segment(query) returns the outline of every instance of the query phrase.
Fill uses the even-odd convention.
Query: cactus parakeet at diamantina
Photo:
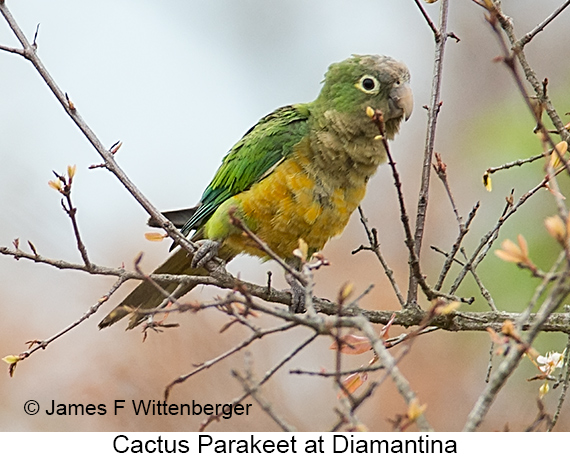
[[[341,233],[364,196],[368,180],[386,158],[383,142],[374,139],[378,134],[377,126],[367,117],[367,107],[382,110],[387,138],[392,139],[399,129],[401,121],[409,117],[414,104],[409,82],[409,71],[404,64],[386,56],[368,55],[355,55],[328,68],[320,94],[313,102],[282,107],[261,119],[229,151],[195,208],[163,213],[186,235],[201,246],[193,258],[179,247],[154,273],[199,275],[208,274],[202,266],[215,255],[227,262],[240,253],[268,258],[255,243],[230,221],[230,212],[240,219],[279,256],[291,262],[295,260],[293,252],[301,238],[308,244],[309,254],[321,250],[329,239]],[[143,282],[100,322],[99,327],[103,329],[131,313],[130,329],[146,318],[144,314],[136,313],[136,309],[149,309],[159,306],[164,300],[163,294],[148,282]],[[164,288],[171,293],[176,285],[170,284]],[[188,285],[177,297],[189,291],[193,285]]]

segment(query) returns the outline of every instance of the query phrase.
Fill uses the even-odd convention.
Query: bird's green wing
[[[271,173],[279,163],[292,153],[294,147],[308,132],[308,121],[309,112],[308,105],[294,105],[280,108],[263,118],[240,139],[225,157],[215,176],[204,192],[199,205],[193,215],[186,223],[182,229],[182,233],[188,235],[191,231],[200,229],[219,206],[229,198],[248,189],[253,185]]]

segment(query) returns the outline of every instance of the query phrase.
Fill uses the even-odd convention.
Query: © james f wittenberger
[[[45,411],[45,414],[50,415],[81,416],[86,415],[105,415],[109,412],[115,415],[125,413],[129,413],[137,415],[156,416],[176,415],[181,416],[214,415],[224,419],[229,419],[234,415],[249,415],[252,404],[202,404],[194,400],[190,403],[168,403],[164,401],[156,400],[129,400],[118,399],[113,402],[111,407],[103,403],[98,404],[64,403],[56,403],[54,399]],[[36,414],[39,410],[39,404],[37,410],[33,413],[30,408],[25,408],[28,414]]]

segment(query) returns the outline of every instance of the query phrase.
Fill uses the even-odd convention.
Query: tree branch
[[[434,73],[432,81],[431,100],[428,110],[428,117],[426,139],[423,162],[422,175],[418,200],[415,231],[414,238],[414,248],[416,254],[419,260],[423,238],[429,195],[429,189],[432,159],[434,150],[437,121],[442,104],[440,97],[443,68],[443,61],[446,42],[448,38],[447,27],[449,0],[441,0],[438,34],[434,34],[435,40]],[[417,303],[417,287],[420,281],[415,274],[410,273],[407,303]],[[413,265],[409,266],[412,270]]]

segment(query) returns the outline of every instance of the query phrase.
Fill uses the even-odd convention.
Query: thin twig
[[[422,273],[410,226],[409,218],[406,207],[399,173],[391,154],[389,144],[386,138],[384,124],[383,113],[377,109],[372,112],[371,118],[379,130],[380,139],[383,143],[388,162],[392,170],[392,175],[397,193],[400,210],[400,217],[405,233],[405,243],[408,249],[411,273],[416,279],[417,283],[421,286],[424,293],[429,301],[435,298],[439,295],[434,292],[426,282]],[[408,300],[404,305],[405,309],[419,307],[415,301],[411,302],[408,296]]]
[[[440,32],[434,23],[429,16],[423,5],[420,0],[414,0],[420,11],[434,35],[436,42],[439,40]]]
[[[5,51],[11,53],[17,54],[25,57],[25,55],[24,51],[20,49],[7,46],[3,45],[0,45],[0,49],[1,51]]]
[[[190,372],[177,378],[167,385],[164,392],[164,401],[167,401],[170,395],[172,388],[176,385],[184,382],[188,379],[204,370],[209,368],[228,357],[246,347],[256,340],[260,339],[265,336],[271,334],[285,331],[295,326],[296,324],[287,322],[288,323],[272,328],[252,333],[249,337],[234,347],[212,359],[202,363],[196,368]]]
[[[562,386],[562,390],[558,399],[557,405],[554,416],[553,416],[548,428],[547,431],[552,431],[557,422],[561,412],[562,407],[564,403],[570,383],[570,333],[567,337],[567,343],[565,352],[563,365],[564,369],[563,376],[563,381],[561,378]],[[553,387],[556,388],[557,384]]]
[[[552,421],[550,416],[547,412],[543,402],[539,397],[537,403],[538,408],[537,415],[532,424],[531,424],[523,431],[528,432],[538,431],[541,424],[543,424],[546,422],[548,428]]]
[[[550,135],[542,122],[541,115],[534,107],[529,98],[515,63],[515,56],[510,53],[504,37],[497,27],[497,21],[501,26],[513,44],[515,37],[512,21],[505,17],[497,4],[493,3],[489,9],[490,15],[487,19],[498,39],[503,53],[502,60],[510,71],[514,79],[518,89],[531,113],[537,122],[535,131],[541,131],[543,142],[548,143],[558,156],[566,171],[570,174],[570,164],[562,157]],[[557,204],[560,216],[564,219],[567,215],[567,211],[564,202],[564,198],[561,194],[551,166],[547,161],[547,176],[549,188],[552,187],[554,197]],[[540,92],[536,94],[541,104],[547,98],[546,89],[546,83],[540,84]],[[522,49],[518,49],[517,52],[521,65],[526,61]],[[524,71],[527,75],[527,80],[532,69],[528,65],[528,69]],[[568,260],[570,263],[570,249],[568,252]],[[567,132],[563,126],[563,130]]]
[[[190,288],[197,283],[186,282],[177,286],[175,290],[171,293],[165,289],[154,279],[149,275],[145,274],[140,267],[140,263],[142,259],[142,251],[136,258],[134,263],[135,271],[140,275],[156,289],[160,292],[163,297],[163,301],[155,308],[150,310],[138,309],[133,309],[134,314],[148,314],[150,322],[154,322],[153,319],[157,311],[161,311],[170,304],[175,304],[180,310],[185,308],[178,302],[178,298],[183,295],[182,291],[187,292],[189,288]],[[148,313],[145,311],[152,311]]]
[[[266,382],[282,367],[299,353],[303,349],[309,345],[317,338],[318,334],[315,333],[300,345],[294,348],[291,352],[275,365],[270,370],[266,372],[264,376],[257,384],[258,388],[262,386]],[[200,427],[200,431],[205,430],[208,425],[220,417],[213,415],[208,417],[205,421],[203,421]],[[240,403],[250,395],[248,393],[244,393],[230,402],[233,405]]]
[[[383,268],[384,272],[388,279],[402,308],[405,304],[405,300],[395,279],[393,272],[380,252],[380,244],[378,240],[377,231],[375,228],[370,229],[368,225],[368,221],[360,205],[358,208],[361,224],[363,225],[369,241],[369,246],[367,247],[362,245],[358,248],[352,251],[352,255],[362,250],[370,250],[375,253],[376,256]]]
[[[460,231],[463,229],[464,225],[457,209],[449,184],[447,177],[447,165],[443,162],[439,153],[435,152],[436,162],[433,166],[434,170],[441,181],[445,189],[447,194]]]
[[[512,347],[508,354],[491,375],[488,383],[477,400],[473,408],[468,416],[467,421],[464,427],[464,431],[474,431],[481,423],[484,419],[490,407],[500,390],[506,382],[507,378],[511,375],[518,364],[522,356],[531,345],[540,331],[542,326],[546,320],[561,304],[565,299],[570,291],[570,287],[567,283],[569,272],[565,275],[561,276],[551,292],[542,305],[537,315],[536,319],[531,325],[523,340],[524,345],[518,344]]]
[[[549,97],[544,93],[544,89],[542,83],[537,77],[535,73],[532,69],[527,60],[523,48],[517,48],[518,41],[516,38],[512,21],[503,14],[498,4],[494,1],[494,10],[497,15],[501,26],[505,32],[513,49],[516,50],[515,55],[522,67],[527,80],[532,86],[538,99],[544,106],[547,113],[562,139],[570,143],[570,133],[565,127],[554,107]]]
[[[182,383],[193,376],[213,366],[219,362],[240,351],[255,341],[273,333],[279,333],[294,327],[296,324],[288,322],[287,323],[279,326],[253,333],[247,338],[237,345],[214,358],[200,364],[197,368],[186,374],[178,377],[173,381],[168,384],[164,390],[164,401],[168,401],[168,397],[170,396],[170,392],[175,385]]]
[[[355,373],[362,373],[373,372],[378,371],[384,369],[384,365],[378,364],[380,365],[375,365],[363,367],[358,368],[349,370],[339,371],[326,372],[322,371],[315,371],[299,369],[293,369],[289,370],[289,374],[304,375],[313,376],[326,378],[339,376],[346,376],[351,375]]]
[[[152,219],[156,220],[174,241],[191,254],[196,250],[194,244],[178,231],[171,222],[162,215],[147,198],[143,195],[115,161],[112,153],[104,146],[96,135],[79,114],[75,105],[70,102],[69,98],[59,87],[38,56],[34,45],[30,43],[9,10],[5,2],[0,2],[0,12],[21,44],[23,49],[18,54],[30,61],[66,112],[103,159],[107,169],[112,172],[139,204],[145,209]],[[205,266],[212,271],[219,268],[218,262],[211,261]]]
[[[89,259],[86,247],[82,240],[77,220],[77,208],[73,206],[71,198],[71,193],[74,175],[75,173],[75,167],[68,167],[68,176],[66,177],[53,172],[59,180],[63,183],[59,190],[64,197],[61,201],[61,204],[63,209],[69,217],[71,221],[78,250],[88,271],[93,267]]]
[[[275,423],[285,432],[294,432],[297,430],[285,421],[274,409],[270,403],[265,400],[259,391],[259,385],[252,380],[249,375],[246,377],[242,376],[236,369],[231,371],[232,376],[239,381],[246,394],[250,396],[256,401],[263,411],[265,411],[268,416],[272,418]]]
[[[489,358],[485,379],[485,383],[488,383],[489,381],[493,366],[493,358],[495,346],[494,347],[494,342],[491,341],[491,343],[489,351]]]
[[[557,280],[561,274],[566,274],[563,272],[557,273],[558,270],[565,258],[565,252],[561,252],[549,271],[543,275],[543,279],[539,285],[536,288],[533,295],[525,309],[520,314],[515,322],[518,329],[522,329],[524,325],[528,323],[532,310],[534,309],[540,298],[552,281]]]
[[[488,326],[499,330],[504,320],[515,320],[519,314],[502,312],[467,312],[455,315],[452,319],[441,317],[432,321],[432,325],[444,330],[455,331],[485,331]],[[227,273],[214,276],[195,276],[164,274],[153,274],[148,276],[160,283],[176,282],[182,284],[193,283],[216,286],[222,289],[233,290],[236,286],[236,278]],[[47,264],[59,269],[83,271],[87,271],[85,265],[49,259],[17,249],[0,246],[0,254],[10,256],[16,259],[26,259],[39,263]],[[291,297],[290,293],[273,289],[268,290],[266,285],[262,286],[244,281],[240,281],[251,295],[267,301],[291,306]],[[358,310],[352,306],[347,306],[345,312],[346,326],[351,326],[350,317],[362,312],[371,323],[386,325],[390,320],[394,311],[368,310]],[[93,264],[92,269],[89,274],[96,275],[122,277],[129,279],[145,280],[143,275],[120,268],[110,268]],[[409,327],[417,325],[424,319],[426,313],[420,309],[415,311],[409,310],[396,314],[394,325]],[[547,332],[566,332],[570,324],[570,314],[559,313],[548,319],[543,328]],[[286,310],[255,303],[255,309],[282,319],[289,319],[294,322],[304,323],[299,315],[292,315]],[[325,299],[313,297],[317,309],[323,314],[334,315],[337,311],[337,304]],[[529,319],[533,320],[536,314],[532,314]]]
[[[463,268],[457,276],[449,291],[451,294],[455,293],[468,272],[469,272],[471,268],[476,269],[477,265],[481,262],[496,239],[500,229],[507,220],[531,197],[537,193],[540,189],[544,188],[548,181],[545,177],[540,183],[520,197],[516,204],[512,205],[497,222],[493,228],[484,235],[479,244],[475,249],[469,259],[465,264]]]
[[[359,323],[358,327],[369,340],[380,361],[385,367],[386,371],[386,375],[391,377],[398,391],[408,405],[416,400],[416,395],[406,378],[403,376],[397,366],[396,360],[385,347],[383,341],[378,337],[369,321],[362,316],[359,316],[354,319]],[[423,413],[416,420],[418,427],[421,431],[429,431],[433,430]]]
[[[552,13],[543,21],[539,24],[531,31],[526,34],[519,40],[515,43],[514,48],[518,50],[522,50],[526,44],[527,44],[539,33],[544,30],[547,25],[551,22],[560,14],[570,5],[570,0],[566,0],[565,2]]]
[[[498,311],[498,310],[490,293],[485,287],[473,267],[472,266],[469,270],[476,282],[480,290],[481,295],[487,302],[492,311]],[[465,259],[467,260],[467,256],[464,248],[461,248],[461,251]]]
[[[41,349],[46,349],[49,344],[58,339],[79,325],[97,312],[100,307],[109,300],[109,299],[125,281],[127,279],[121,276],[113,285],[110,290],[93,305],[78,319],[52,336],[44,340],[35,340],[31,342],[32,346],[29,350],[23,352],[19,355],[20,359],[24,359],[28,357],[38,350]]]
[[[519,167],[527,163],[531,163],[537,160],[544,158],[544,154],[537,154],[539,155],[532,156],[528,158],[515,160],[516,161],[509,162],[497,167],[490,167],[486,170],[486,174],[492,174],[498,171],[504,170],[515,167]]]
[[[359,406],[368,398],[369,398],[380,384],[379,382],[372,381],[374,382],[369,383],[366,389],[357,397],[353,397],[353,401],[349,412],[351,416],[352,416]],[[335,432],[339,430],[347,421],[345,415],[340,413],[341,418],[330,430],[330,432]]]
[[[460,248],[462,243],[470,228],[470,226],[480,206],[480,202],[477,202],[470,212],[464,225],[460,225],[459,232],[450,252],[446,256],[446,260],[443,265],[436,284],[434,287],[435,290],[441,290],[444,281],[450,269],[453,262],[458,262],[464,265],[464,264],[457,260],[455,257]]]
[[[414,250],[419,260],[423,237],[428,203],[429,199],[429,187],[433,154],[434,150],[437,121],[442,103],[440,97],[443,69],[443,61],[446,42],[448,38],[447,29],[447,25],[449,5],[449,0],[442,0],[440,6],[440,11],[438,33],[435,37],[435,42],[436,46],[434,58],[434,65],[431,94],[431,100],[428,109],[428,117],[425,146],[422,170],[422,175],[418,199],[415,230],[414,237]],[[407,303],[417,303],[417,285],[421,284],[421,280],[414,272],[414,265],[410,265],[410,273]]]

